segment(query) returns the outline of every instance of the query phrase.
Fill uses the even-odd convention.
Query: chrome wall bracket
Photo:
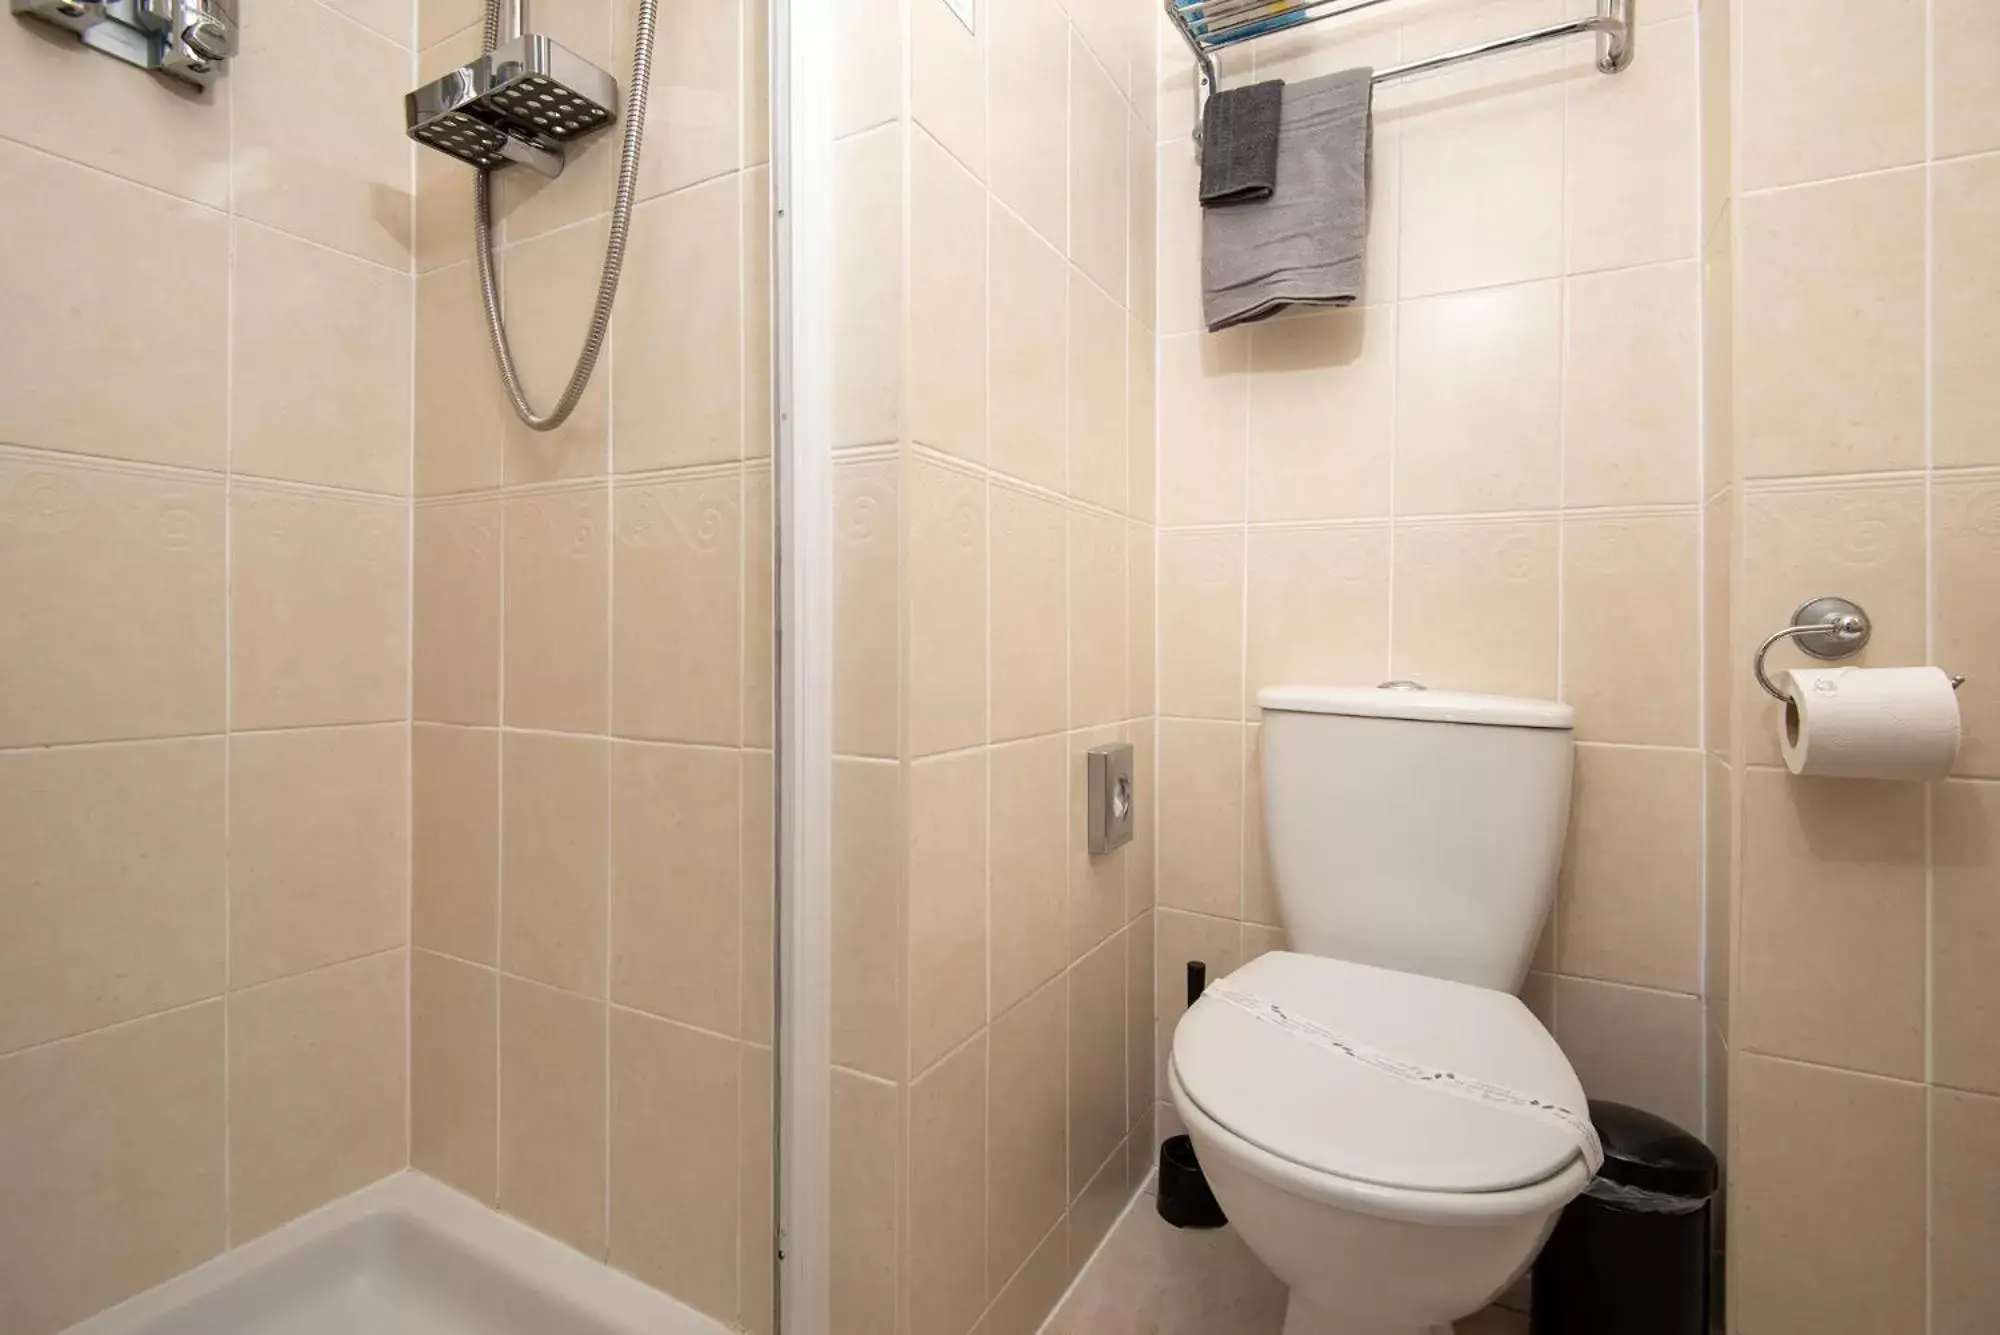
[[[212,85],[241,47],[237,0],[10,0],[10,9],[18,16],[31,17],[76,33],[84,45],[132,64],[203,88]]]
[[[1790,625],[1767,637],[1753,655],[1753,674],[1758,684],[1772,697],[1782,702],[1787,697],[1770,678],[1764,666],[1768,652],[1782,640],[1793,639],[1805,653],[1827,662],[1850,657],[1865,648],[1872,637],[1872,620],[1859,604],[1840,596],[1821,596],[1807,600],[1796,609]],[[1949,678],[1955,690],[1966,680],[1960,675]]]

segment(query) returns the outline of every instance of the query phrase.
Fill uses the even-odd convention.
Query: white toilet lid
[[[1548,1179],[1580,1156],[1577,1134],[1555,1118],[1442,1090],[1342,1053],[1211,995],[1192,1007],[1176,1029],[1171,1056],[1182,1087],[1204,1113],[1245,1141],[1309,1169],[1392,1188],[1459,1193],[1509,1190]],[[1273,951],[1240,968],[1226,980],[1234,992],[1268,1001],[1374,1053],[1503,1088],[1588,1116],[1583,1089],[1555,1041],[1517,998],[1494,990],[1323,958]]]

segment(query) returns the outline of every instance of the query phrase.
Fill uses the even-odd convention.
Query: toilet
[[[1261,692],[1265,832],[1272,874],[1292,951],[1266,954],[1212,985],[1176,1027],[1167,1077],[1172,1097],[1216,1196],[1243,1240],[1290,1289],[1284,1335],[1450,1335],[1451,1323],[1486,1306],[1528,1268],[1564,1206],[1591,1181],[1599,1155],[1579,1080],[1555,1042],[1517,997],[1552,901],[1569,809],[1573,711],[1556,702],[1446,693],[1399,683],[1379,688],[1271,688]]]

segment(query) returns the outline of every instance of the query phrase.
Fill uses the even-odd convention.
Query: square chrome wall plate
[[[1091,854],[1108,853],[1129,842],[1133,835],[1135,797],[1134,774],[1134,748],[1128,742],[1094,747],[1087,752],[1087,847]]]

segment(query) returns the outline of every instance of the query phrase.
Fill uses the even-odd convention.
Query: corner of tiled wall
[[[417,162],[414,640],[412,1163],[724,1321],[757,1333],[771,1329],[771,474],[769,437],[769,185],[765,0],[729,0],[665,15],[654,60],[637,202],[609,344],[574,417],[550,434],[526,430],[505,400],[487,338],[473,250],[471,174],[429,154]],[[544,411],[571,371],[597,290],[621,140],[612,132],[583,145],[554,182],[514,169],[495,178],[497,273],[526,393]],[[629,85],[636,0],[534,6],[532,24]],[[420,73],[431,78],[479,50],[478,0],[424,0]]]
[[[405,1021],[408,915],[408,641],[412,164],[398,109],[413,67],[414,10],[407,0],[297,0],[247,16],[243,52],[212,91],[190,93],[24,19],[0,18],[0,301],[12,336],[0,365],[0,595],[13,627],[0,692],[0,1098],[0,1330],[52,1332],[407,1163]]]
[[[1996,848],[2000,848],[2000,767],[1992,753],[2000,718],[1976,683],[2000,672],[1994,513],[2000,513],[2000,453],[1992,442],[1994,352],[2000,344],[2000,12],[1976,0],[1861,0],[1837,6],[1733,0],[1733,40],[1716,35],[1718,57],[1732,68],[1733,133],[1710,128],[1709,142],[1734,158],[1734,198],[1712,241],[1713,288],[1733,294],[1733,320],[1712,325],[1714,366],[1733,388],[1736,637],[1732,664],[1736,804],[1719,819],[1738,865],[1727,1018],[1731,1330],[1975,1332],[2000,1324],[2000,1289],[1989,1261],[2000,1230],[1990,1204],[2000,1189],[2000,1065],[1993,1042]],[[1807,596],[1851,596],[1871,611],[1876,633],[1860,664],[1937,664],[1972,678],[1961,697],[1965,736],[1954,778],[1927,786],[1793,778],[1778,761],[1774,706],[1749,679],[1748,652]]]

